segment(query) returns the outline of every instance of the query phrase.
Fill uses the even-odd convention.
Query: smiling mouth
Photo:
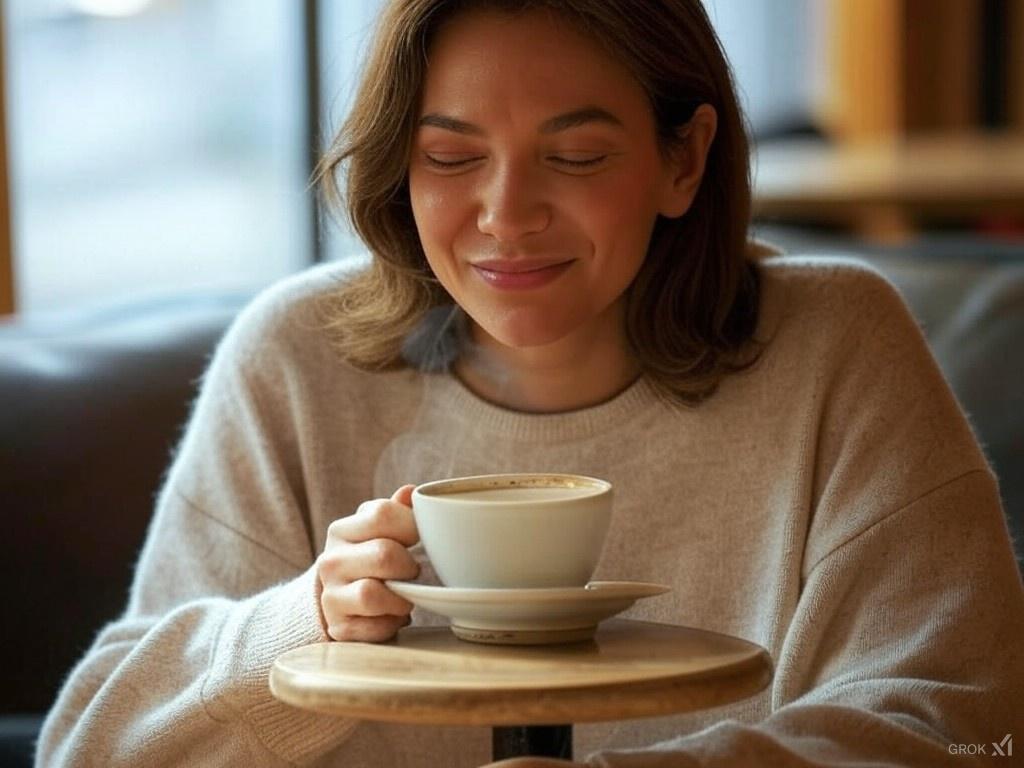
[[[518,260],[487,260],[470,263],[475,269],[504,274],[517,274],[541,271],[567,265],[573,261],[572,259],[557,262],[522,259]]]
[[[498,261],[485,261],[470,264],[474,271],[490,286],[501,289],[526,289],[535,288],[548,284],[559,277],[573,265],[575,259],[558,262],[516,261],[512,260]]]

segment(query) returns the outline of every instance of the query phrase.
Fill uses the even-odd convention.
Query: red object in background
[[[985,217],[978,221],[977,230],[980,234],[997,239],[1015,241],[1024,241],[1024,216],[1004,215]]]

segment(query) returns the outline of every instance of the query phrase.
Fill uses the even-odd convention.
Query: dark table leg
[[[497,726],[493,728],[492,747],[494,761],[515,757],[526,756],[551,757],[573,760],[572,725],[551,725],[549,726]]]

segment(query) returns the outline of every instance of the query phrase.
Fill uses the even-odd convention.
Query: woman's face
[[[432,47],[409,165],[409,186],[413,212],[426,257],[436,277],[475,322],[478,331],[509,347],[535,347],[570,338],[593,339],[593,333],[620,333],[622,296],[641,266],[657,214],[676,216],[684,212],[691,198],[681,201],[675,180],[677,172],[659,153],[652,109],[644,90],[624,66],[566,23],[539,11],[516,16],[473,11],[460,15],[440,30]]]

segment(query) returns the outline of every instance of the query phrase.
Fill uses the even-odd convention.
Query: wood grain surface
[[[393,722],[477,725],[521,725],[588,722],[656,716],[704,709],[745,698],[763,689],[771,680],[771,663],[765,649],[744,640],[685,627],[613,619],[601,625],[592,642],[552,646],[499,646],[468,643],[457,639],[447,627],[420,627],[403,630],[396,640],[386,644],[328,643],[305,646],[282,655],[271,670],[270,687],[276,698],[301,708],[359,718]]]

